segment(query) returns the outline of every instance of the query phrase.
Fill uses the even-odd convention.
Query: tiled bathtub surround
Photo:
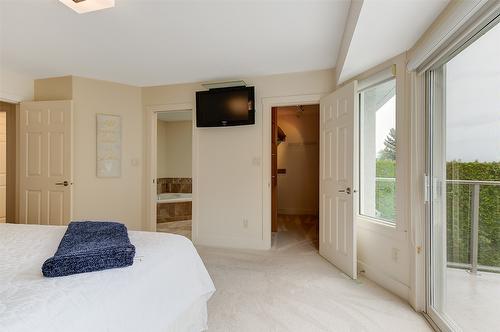
[[[172,222],[176,221],[191,220],[192,218],[192,202],[175,202],[171,203],[157,203],[157,223]],[[157,194],[168,193],[192,193],[192,178],[157,178]]]
[[[191,220],[192,216],[192,202],[177,202],[175,203],[157,203],[157,223],[169,222],[176,221],[187,220]]]
[[[192,193],[192,178],[157,178],[157,194],[166,193]]]

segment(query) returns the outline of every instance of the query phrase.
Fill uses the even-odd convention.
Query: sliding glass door
[[[495,25],[496,21],[492,21],[473,40],[469,40],[444,63],[427,72],[428,130],[428,189],[429,193],[428,218],[428,306],[427,311],[429,315],[443,331],[496,331],[500,325],[500,242],[500,25]]]

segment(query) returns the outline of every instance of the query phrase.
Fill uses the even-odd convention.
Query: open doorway
[[[0,223],[8,222],[12,223],[16,222],[16,141],[16,104],[9,103],[0,101]]]
[[[192,138],[193,134],[192,111],[186,111],[156,112],[156,185],[157,189],[156,214],[156,231],[171,233],[182,235],[190,239],[192,238]]]
[[[274,107],[272,109],[271,144],[272,188],[271,192],[272,228],[273,235],[272,246],[276,248],[293,245],[308,245],[317,250],[319,235],[319,104],[305,105]]]

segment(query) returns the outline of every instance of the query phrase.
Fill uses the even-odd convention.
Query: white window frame
[[[361,208],[362,203],[365,196],[364,190],[365,186],[361,184],[365,181],[364,162],[366,160],[366,156],[364,156],[364,149],[362,137],[363,133],[366,131],[363,125],[364,114],[362,114],[364,110],[364,100],[362,97],[363,92],[376,86],[394,80],[395,88],[397,85],[397,81],[395,69],[394,65],[384,70],[377,73],[360,82],[361,88],[358,88],[359,108],[359,138],[359,182],[360,182],[359,189],[359,201],[357,213],[363,218],[369,219],[375,222],[392,227],[396,227],[397,223],[397,217],[396,215],[393,221],[362,213]],[[395,182],[397,187],[397,159],[396,162],[396,173]],[[397,209],[397,191],[396,189],[395,205],[395,209]],[[395,105],[395,116],[397,119],[397,105]],[[398,126],[395,122],[396,136],[398,132]],[[396,99],[398,98],[396,90],[395,95]],[[375,157],[375,164],[376,162],[376,155]]]
[[[456,55],[476,41],[484,34],[497,24],[500,24],[500,5],[492,8],[495,10],[487,11],[481,20],[483,24],[479,24],[475,20],[473,29],[469,29],[470,33],[463,35],[452,43],[456,46],[432,61],[433,65],[425,70],[426,82],[426,128],[427,145],[426,152],[426,186],[430,193],[432,186],[432,177],[427,175],[432,174],[432,152],[433,146],[432,141],[431,124],[434,112],[440,112],[441,105],[436,106],[436,101],[434,96],[439,93],[444,93],[443,88],[437,90],[436,85],[442,86],[443,82],[436,84],[441,78],[439,77],[444,70],[443,66],[456,56]],[[427,204],[426,205],[425,227],[426,246],[425,293],[426,301],[425,308],[425,313],[430,320],[442,331],[457,331],[461,329],[456,325],[453,320],[444,313],[440,313],[432,306],[434,293],[433,294],[432,283],[435,271],[432,270],[432,252],[431,250],[433,207],[432,197],[426,197]],[[441,287],[445,287],[444,283]]]
[[[500,9],[500,3],[496,0],[473,0],[451,2],[439,16],[428,31],[420,38],[412,49],[407,52],[407,63],[403,70],[407,71],[407,94],[408,116],[411,126],[407,128],[410,138],[408,157],[411,163],[408,167],[408,180],[407,185],[412,189],[409,194],[408,211],[410,221],[408,231],[410,243],[410,292],[409,297],[410,303],[415,310],[421,311],[435,329],[450,330],[437,325],[428,315],[427,301],[429,280],[427,264],[429,251],[427,228],[427,203],[429,190],[426,179],[426,146],[427,142],[426,125],[426,115],[427,101],[426,81],[424,73],[455,51],[461,43],[468,40],[490,21]]]
[[[409,167],[410,159],[409,148],[410,138],[409,134],[410,128],[410,119],[405,100],[406,94],[406,57],[402,54],[377,67],[374,71],[371,71],[360,77],[358,87],[358,98],[362,91],[381,83],[390,79],[395,79],[396,85],[396,138],[397,142],[396,155],[396,203],[395,201],[396,215],[395,222],[392,222],[360,214],[359,208],[357,214],[357,219],[360,223],[361,227],[369,228],[400,240],[407,238],[407,232],[410,218],[409,207],[410,196],[408,192],[409,180]]]

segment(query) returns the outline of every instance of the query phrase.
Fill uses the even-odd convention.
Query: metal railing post
[[[480,188],[480,184],[477,183],[472,185],[471,223],[471,242],[470,240],[471,254],[470,258],[471,262],[471,273],[476,274],[478,266],[478,248],[479,242],[478,244],[479,232],[479,204]]]

